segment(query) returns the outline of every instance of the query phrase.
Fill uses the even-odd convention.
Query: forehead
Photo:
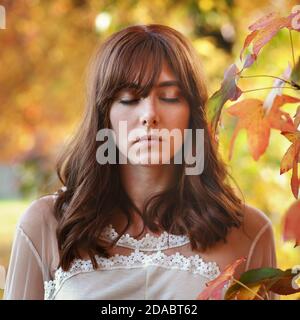
[[[158,82],[171,81],[176,81],[176,80],[175,76],[173,72],[169,66],[165,61],[162,65],[161,73],[160,73],[159,77]]]
[[[162,66],[161,72],[160,72],[157,83],[154,86],[154,88],[173,88],[180,87],[180,83],[179,82],[176,78],[172,70],[165,61]],[[130,83],[129,82],[125,89],[127,88],[130,89],[140,89],[140,87],[137,83],[133,82]]]

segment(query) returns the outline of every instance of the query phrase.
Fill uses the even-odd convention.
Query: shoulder
[[[54,205],[58,195],[52,194],[54,195],[46,195],[32,201],[22,213],[18,221],[16,228],[14,246],[14,251],[18,258],[19,259],[30,259],[29,252],[37,258],[40,265],[45,271],[44,267],[47,268],[46,272],[50,271],[52,275],[58,264],[59,258],[56,235],[57,223],[54,213]],[[30,262],[26,263],[32,267],[33,266]]]
[[[229,252],[230,259],[229,263],[241,257],[246,257],[246,261],[238,267],[235,273],[237,279],[245,271],[250,269],[257,268],[264,266],[276,266],[275,255],[275,247],[272,223],[270,219],[265,212],[258,208],[248,204],[244,204],[242,225],[238,229],[234,229],[230,237],[229,246]]]
[[[243,217],[242,230],[245,234],[251,241],[252,243],[256,239],[264,234],[268,234],[272,233],[272,223],[269,217],[260,209],[248,204],[244,204],[244,213]]]
[[[245,213],[245,231],[250,234],[251,238],[250,244],[247,250],[247,260],[245,268],[245,271],[252,269],[264,267],[271,267],[275,268],[277,265],[276,251],[275,238],[272,223],[269,217],[261,210],[251,206],[247,206]]]
[[[57,195],[53,194],[54,195],[46,195],[32,201],[26,209],[21,215],[18,222],[18,226],[28,235],[35,233],[40,229],[54,227],[56,223],[56,220],[54,216],[54,206]]]
[[[258,208],[248,204],[244,204],[243,209],[242,216],[242,220],[241,224],[239,228],[233,228],[228,235],[228,240],[231,244],[235,243],[239,246],[242,246],[246,248],[251,244],[263,233],[272,232],[272,224],[270,218],[262,210]]]

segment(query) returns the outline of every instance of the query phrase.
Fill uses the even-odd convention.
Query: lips
[[[150,140],[161,141],[161,137],[153,135],[147,135],[143,136],[139,138],[138,138],[137,142],[138,141]]]

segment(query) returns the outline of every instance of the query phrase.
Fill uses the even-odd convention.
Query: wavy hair
[[[85,112],[77,131],[61,153],[57,162],[57,174],[65,189],[59,190],[54,209],[54,214],[58,222],[56,233],[60,258],[59,265],[66,271],[74,258],[81,258],[81,252],[87,253],[91,260],[94,268],[98,268],[95,255],[109,257],[108,248],[115,245],[119,238],[125,233],[132,222],[130,213],[133,209],[140,214],[144,224],[153,232],[163,229],[170,233],[188,235],[191,242],[192,250],[205,250],[221,240],[225,242],[229,229],[241,226],[243,215],[243,203],[230,185],[228,177],[234,180],[228,171],[226,165],[218,154],[217,144],[208,127],[206,106],[208,97],[206,83],[200,58],[188,39],[179,32],[168,26],[156,24],[130,26],[113,34],[97,47],[88,66],[88,73]],[[200,175],[188,175],[184,173],[185,163],[179,165],[177,183],[147,200],[141,211],[137,208],[124,189],[121,183],[117,164],[99,164],[96,159],[96,150],[104,142],[96,141],[97,132],[101,129],[110,127],[109,114],[111,106],[118,91],[134,81],[141,88],[136,92],[146,97],[156,82],[160,73],[163,61],[167,62],[180,83],[182,91],[189,104],[190,110],[189,128],[194,129],[201,128],[205,131],[204,148],[204,169]],[[114,213],[117,207],[127,218],[127,226],[117,239],[108,244],[101,241],[101,233]]]

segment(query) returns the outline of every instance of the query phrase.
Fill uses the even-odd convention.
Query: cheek
[[[119,121],[121,118],[121,113],[119,109],[117,107],[113,106],[112,106],[109,114],[109,118],[112,129],[116,132],[117,132],[119,125]]]
[[[120,125],[121,121],[125,121],[127,120],[124,116],[123,112],[118,108],[116,107],[112,107],[110,111],[109,118],[111,126],[111,127],[114,131],[117,137],[119,136],[120,129]]]
[[[186,106],[186,107],[183,111],[179,119],[182,121],[180,121],[181,123],[181,128],[184,129],[188,128],[189,124],[190,114],[190,110],[189,106]]]
[[[121,121],[123,122],[125,121],[128,127],[130,120],[130,116],[129,112],[124,110],[118,106],[113,106],[110,111],[110,113],[109,117],[112,129],[114,130],[117,135],[118,132],[120,127],[120,123]]]
[[[185,106],[180,106],[180,108],[176,109],[175,108],[164,115],[164,120],[165,128],[167,128],[172,133],[170,137],[170,139],[168,143],[169,144],[171,159],[176,154],[179,149],[181,149],[182,145],[184,142],[185,136],[185,132],[184,130],[189,128],[190,113],[190,109],[188,105],[183,105]],[[173,131],[175,129],[179,129],[179,132],[177,130]],[[173,134],[175,134],[175,137],[173,137]]]
[[[172,110],[172,111],[167,113],[165,116],[167,127],[171,130],[175,128],[182,130],[183,130],[189,127],[190,111],[189,106],[182,106],[182,108]]]
[[[112,130],[113,130],[115,134],[114,137],[116,145],[119,146],[119,122],[121,119],[122,121],[120,112],[118,108],[114,106],[112,106],[109,114],[110,126]]]
[[[116,140],[117,138],[116,145],[122,149],[126,146],[127,141],[127,137],[128,136],[124,135],[125,130],[127,130],[127,135],[131,129],[132,124],[131,123],[131,122],[134,117],[128,110],[124,110],[121,105],[121,107],[116,105],[117,106],[112,106],[109,115],[111,129],[115,132]]]

